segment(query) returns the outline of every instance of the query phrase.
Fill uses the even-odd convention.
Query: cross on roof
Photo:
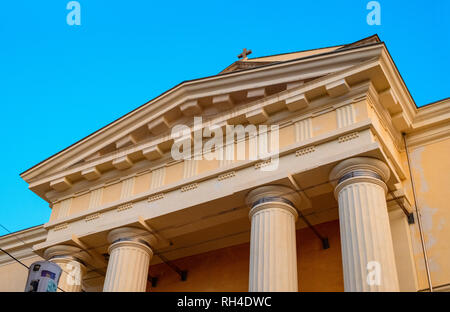
[[[248,55],[249,55],[253,52],[250,50],[246,50],[248,49],[244,48],[242,53],[237,56],[240,60],[242,57],[242,60],[246,60]]]

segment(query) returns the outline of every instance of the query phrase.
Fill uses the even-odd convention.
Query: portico
[[[23,174],[31,189],[48,202],[53,210],[49,222],[45,224],[47,239],[33,247],[47,259],[64,266],[70,260],[80,264],[75,278],[84,282],[76,287],[62,284],[69,291],[93,290],[102,291],[138,291],[179,290],[183,282],[194,290],[300,291],[317,282],[314,290],[381,291],[415,290],[417,281],[409,233],[406,221],[413,200],[409,188],[401,133],[411,127],[415,111],[384,46],[375,38],[368,38],[368,42],[320,52],[315,56],[299,54],[289,60],[261,64],[248,59],[239,61],[216,76],[185,82]],[[224,136],[228,126],[277,125],[263,130],[275,138],[263,143],[249,132],[232,140],[220,140],[237,148],[231,149],[218,145],[210,150],[194,150],[194,159],[175,159],[170,151],[180,140],[195,147],[196,137],[205,142],[218,127]],[[250,157],[253,144],[266,146],[273,154]],[[330,240],[330,248],[325,250],[308,224]],[[164,269],[188,271],[187,280],[174,279]],[[185,125],[183,138],[171,136],[171,130],[180,125]],[[244,158],[238,157],[238,146],[245,146]],[[193,117],[202,117],[204,123],[195,126]],[[244,62],[251,70],[240,70]]]
[[[181,211],[170,216],[162,217],[149,227],[143,226],[142,217],[137,216],[138,222],[130,222],[102,234],[96,233],[80,238],[90,246],[100,235],[106,238],[105,244],[86,252],[100,254],[107,250],[109,257],[103,276],[91,266],[90,276],[103,283],[102,291],[146,291],[148,287],[148,277],[153,265],[162,266],[161,259],[151,262],[155,251],[161,252],[175,259],[248,242],[248,291],[299,291],[298,249],[300,243],[296,239],[298,227],[310,231],[298,217],[300,212],[316,224],[338,219],[340,224],[340,239],[344,286],[346,291],[399,291],[399,283],[388,213],[386,193],[390,172],[387,164],[375,158],[365,156],[349,158],[318,169],[328,171],[329,179],[338,207],[316,209],[309,196],[324,186],[308,187],[307,193],[298,189],[301,175],[293,175],[270,184],[254,187],[211,201],[209,205],[199,206],[186,213]],[[59,249],[61,258],[70,249],[77,249],[66,245],[59,245],[46,249],[46,256],[56,263]],[[372,269],[369,263],[379,263],[381,270],[381,283],[369,284]],[[191,250],[179,248],[186,241],[200,245]],[[211,242],[202,235],[206,231],[215,239]],[[86,269],[83,263],[79,274],[85,278]],[[170,224],[175,224],[159,231],[159,224]],[[67,291],[81,291],[81,286],[74,288],[66,287]],[[170,198],[167,194],[161,201]],[[225,234],[223,225],[228,225]],[[238,201],[244,204],[236,207]],[[179,221],[186,218],[184,223]]]

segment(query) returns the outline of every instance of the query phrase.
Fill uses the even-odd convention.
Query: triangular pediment
[[[377,35],[374,35],[363,39],[349,44],[330,47],[321,48],[309,50],[285,53],[274,55],[265,56],[253,58],[248,58],[239,60],[233,63],[220,72],[221,74],[236,71],[251,69],[276,63],[289,61],[303,58],[316,56],[327,53],[330,53],[338,50],[352,48],[381,42]]]
[[[297,54],[282,60],[267,57],[265,60],[249,61],[255,65],[242,70],[232,71],[209,77],[183,82],[159,96],[62,151],[21,174],[33,190],[43,197],[50,188],[63,190],[79,179],[94,180],[105,170],[125,170],[141,159],[153,160],[163,156],[171,146],[171,129],[178,124],[192,125],[194,116],[202,117],[204,122],[214,124],[220,123],[227,124],[235,122],[261,123],[270,114],[281,110],[294,111],[304,108],[311,99],[325,95],[329,90],[320,85],[325,78],[361,65],[380,55],[380,48],[365,49],[366,43],[361,42],[346,49],[344,46],[333,47],[318,53]],[[271,103],[266,108],[255,110],[255,104],[267,100]],[[299,90],[303,88],[304,95],[289,95],[291,90]],[[371,36],[367,42],[370,46],[374,40]]]

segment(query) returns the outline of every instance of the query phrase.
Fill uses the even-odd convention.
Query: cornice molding
[[[418,131],[425,130],[423,129],[434,127],[441,124],[447,124],[450,120],[450,98],[449,98],[430,104],[430,105],[419,108],[417,113],[413,121],[412,130],[407,133],[409,134],[413,134]]]
[[[204,127],[216,125],[221,126],[225,126],[230,118],[243,115],[262,107],[275,104],[288,98],[303,94],[322,87],[335,81],[341,80],[346,77],[378,66],[377,61],[371,60],[354,66],[350,69],[337,72],[314,80],[301,86],[291,89],[254,101],[231,110],[219,114],[216,118],[204,121]],[[40,179],[30,182],[30,188],[62,178],[68,175],[112,161],[117,158],[123,157],[131,154],[140,152],[144,149],[173,140],[169,134],[159,137],[154,140],[145,142],[125,148],[117,152],[100,157],[69,168],[56,174],[52,174]],[[143,122],[144,124],[155,118],[153,115]],[[123,133],[118,133],[112,141],[116,140],[118,136],[123,136]]]
[[[165,113],[187,101],[201,97],[213,96],[240,90],[261,87],[275,83],[285,83],[327,74],[349,67],[359,62],[375,57],[380,54],[381,44],[371,46],[339,51],[324,55],[319,55],[315,57],[277,63],[272,65],[241,72],[235,72],[183,82],[154,99],[99,130],[48,159],[22,173],[21,177],[29,182],[44,172],[56,167],[63,163],[69,166],[88,156],[94,146],[101,148],[115,142],[117,138],[110,139],[116,133],[120,132],[125,136],[124,129],[129,132],[138,128],[146,123],[141,121],[146,115],[157,119]]]
[[[232,164],[224,168],[220,168],[213,170],[179,181],[137,194],[125,199],[119,200],[115,202],[103,205],[88,211],[82,211],[73,215],[54,220],[44,224],[45,229],[51,228],[69,222],[82,219],[94,213],[103,213],[117,208],[124,204],[129,203],[137,202],[162,193],[166,194],[176,190],[180,190],[184,187],[197,183],[199,185],[203,182],[211,179],[216,180],[222,174],[226,172],[233,171],[237,173],[238,171],[253,166],[262,160],[260,159],[256,160],[243,160]],[[317,146],[324,143],[336,140],[341,136],[347,133],[352,133],[356,131],[363,131],[371,128],[371,124],[369,120],[365,120],[344,128],[337,129],[329,133],[321,135],[293,144],[281,149],[279,157],[290,154],[295,154],[298,149],[310,146]]]
[[[399,73],[395,64],[386,47],[384,46],[380,63],[388,81],[390,86],[394,89],[399,97],[399,103],[402,108],[402,113],[403,111],[412,122],[417,112],[417,109],[414,101],[409,91],[402,78],[400,73]]]
[[[423,145],[432,144],[436,142],[450,138],[450,123],[445,124],[439,124],[433,127],[423,129],[419,132],[412,133],[406,136],[406,141],[408,148],[413,147],[421,146]]]
[[[418,112],[413,122],[412,128],[406,135],[406,142],[408,147],[412,147],[426,144],[430,144],[443,139],[450,137],[450,99],[444,99],[444,100],[431,104],[431,105],[419,108]]]
[[[383,129],[387,132],[395,146],[399,151],[403,150],[403,145],[401,133],[396,128],[392,121],[391,115],[385,107],[380,103],[379,99],[379,95],[371,83],[367,97],[368,103],[374,112],[377,116]]]
[[[170,147],[172,138],[167,132],[148,140],[124,147],[117,151],[80,163],[80,161],[101,148],[119,140],[133,131],[161,117],[183,103],[202,96],[218,95],[238,90],[249,89],[304,79],[309,75],[314,77],[322,76],[298,86],[218,113],[214,118],[205,117],[204,126],[226,126],[232,118],[251,116],[253,111],[283,102],[287,103],[288,99],[308,96],[312,98],[306,102],[307,106],[295,112],[288,111],[290,117],[297,115],[296,119],[320,113],[321,109],[335,109],[338,105],[331,107],[318,107],[314,97],[326,95],[332,99],[338,99],[341,104],[343,95],[339,92],[347,92],[347,96],[366,79],[369,85],[368,98],[383,127],[389,134],[397,149],[401,150],[402,144],[397,124],[393,125],[392,114],[378,100],[378,93],[384,91],[388,86],[394,90],[395,94],[399,94],[399,103],[402,109],[406,108],[402,121],[402,125],[409,122],[416,113],[413,103],[383,44],[377,44],[349,50],[344,50],[339,54],[332,53],[310,58],[278,63],[253,70],[243,72],[211,77],[184,83],[169,91],[163,97],[157,98],[70,147],[63,153],[57,154],[52,158],[24,173],[31,189],[48,202],[47,194],[59,193],[58,197],[66,197],[68,187],[73,194],[72,184],[65,177],[80,176],[81,172],[102,166],[109,166],[118,160],[133,156],[140,162],[144,150],[157,148],[163,144]],[[89,188],[98,187],[99,181],[104,181],[99,175],[95,180],[87,179],[81,183]],[[160,166],[171,159],[167,156],[160,153],[156,160],[152,159],[152,164]],[[130,165],[141,171],[146,168],[137,165],[131,161]],[[68,165],[57,170],[60,160]],[[247,77],[246,86],[241,85],[243,77]],[[70,150],[78,150],[78,154],[72,156]],[[289,125],[287,121],[280,120],[285,125]],[[129,172],[135,168],[121,171]],[[56,191],[50,190],[51,184]],[[356,60],[360,60],[359,64],[354,64]],[[299,111],[303,116],[297,116]],[[236,81],[241,84],[236,86]],[[184,120],[188,117],[180,117]],[[49,170],[53,163],[53,169]]]
[[[0,247],[7,251],[20,260],[21,260],[35,256],[40,256],[34,252],[33,247],[34,245],[45,241],[47,237],[47,231],[44,227],[44,225],[40,225],[38,226],[26,229],[2,236],[0,238]],[[2,253],[0,256],[0,265],[15,262],[15,260],[11,258],[7,255]]]
[[[117,172],[109,172],[104,174],[101,178],[94,181],[82,181],[81,184],[75,184],[73,188],[64,192],[50,191],[46,196],[51,202],[56,203],[55,196],[59,201],[71,196],[75,192],[79,192],[87,187],[90,190],[107,185],[109,181],[114,181],[114,183],[118,183],[124,179],[131,177],[136,176],[137,172],[142,172],[144,167],[148,171],[152,171],[162,166],[168,166],[182,161],[173,162],[167,154],[157,162],[153,161],[150,169],[147,162],[145,166],[141,163],[137,163],[131,173],[127,173],[125,176],[117,177]],[[316,117],[334,110],[340,107],[353,103],[356,99],[360,100],[367,97],[368,91],[372,88],[372,92],[376,92],[369,82],[364,82],[353,87],[345,96],[341,96],[338,100],[328,97],[324,97],[310,103],[310,106],[301,111],[301,117]],[[249,103],[247,106],[243,106],[239,111],[225,112],[220,116],[215,119],[205,123],[205,127],[212,125],[225,125],[228,118],[234,114],[244,114],[248,111],[260,108],[280,100],[288,96],[292,93],[306,92],[295,89],[284,91],[279,94]],[[296,122],[297,118],[291,118],[296,114],[286,111],[286,114],[282,114],[271,121],[281,124],[280,129],[284,127],[289,126]],[[75,171],[83,170],[83,167],[79,168],[73,168],[62,172],[58,175],[50,177],[44,183],[63,176],[71,174]],[[155,142],[146,142],[129,148],[129,153],[133,153],[139,150],[144,150],[149,144],[158,144]],[[90,166],[100,165],[100,161],[110,161],[114,154],[105,160],[105,157],[91,161],[95,164],[87,164]],[[324,84],[334,79],[332,76],[327,79],[322,79]],[[308,90],[318,85],[310,86],[304,85]],[[43,183],[41,180],[35,183]],[[30,187],[35,186],[32,183]],[[339,74],[336,78],[340,78]]]

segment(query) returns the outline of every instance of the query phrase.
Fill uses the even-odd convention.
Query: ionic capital
[[[92,260],[90,255],[82,249],[74,246],[66,245],[56,245],[46,249],[44,253],[44,258],[50,261],[57,262],[67,262],[74,261],[78,262],[82,265],[85,266],[88,262]]]
[[[152,247],[156,245],[157,239],[154,235],[151,234],[147,231],[142,229],[130,227],[122,227],[110,231],[107,238],[111,245],[109,248],[109,254],[114,249],[120,247],[128,246],[138,247],[146,251],[151,254],[153,254]]]
[[[295,207],[299,205],[301,199],[296,191],[286,186],[280,185],[269,185],[265,186],[259,187],[249,192],[246,198],[247,205],[251,208],[249,213],[249,217],[252,218],[253,215],[262,210],[267,209],[276,208],[283,209],[293,214],[296,220],[298,218],[298,214]]]

